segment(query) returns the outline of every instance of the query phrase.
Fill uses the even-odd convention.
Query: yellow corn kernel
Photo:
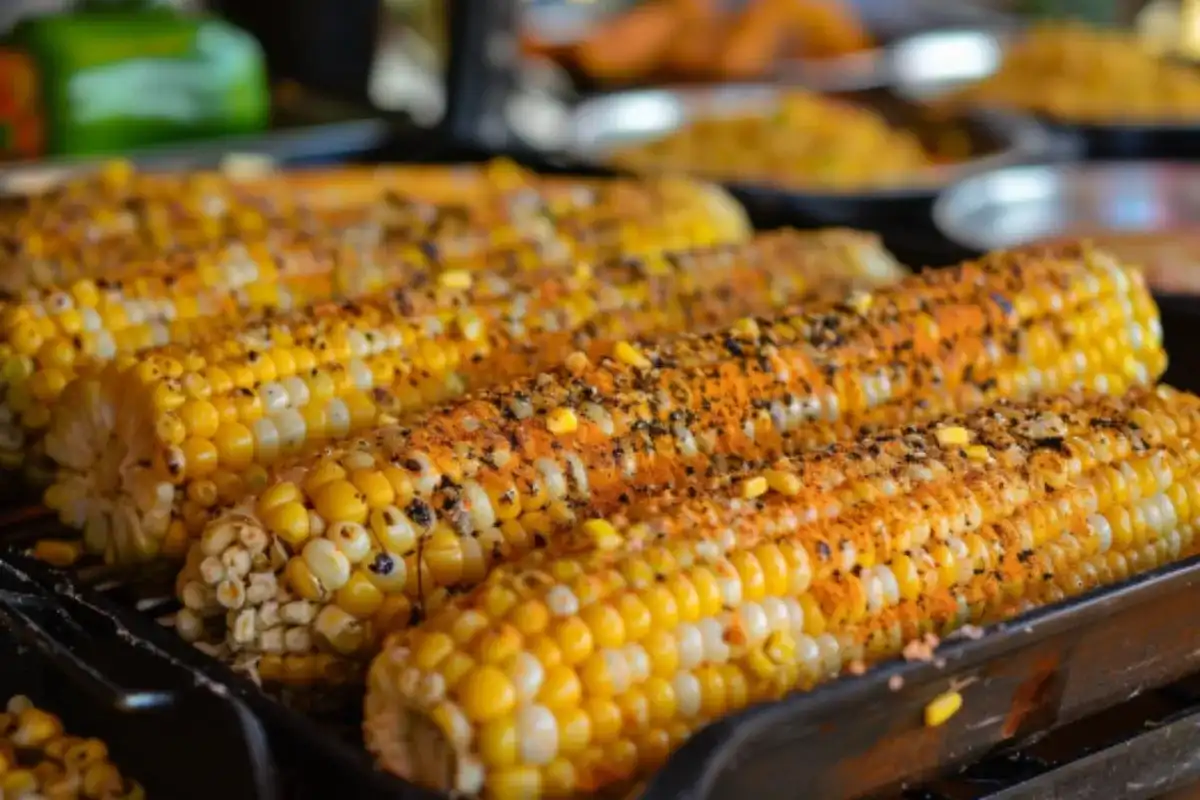
[[[770,470],[765,473],[765,478],[769,486],[772,490],[789,497],[799,494],[802,484],[798,476],[788,472],[777,470]]]
[[[459,690],[463,710],[473,720],[480,723],[496,719],[510,712],[515,707],[517,699],[516,691],[512,683],[502,670],[497,667],[489,665],[481,665],[469,672],[462,680]]]
[[[565,435],[576,432],[578,426],[578,418],[574,411],[568,408],[556,408],[549,412],[546,419],[548,431],[556,435]]]
[[[730,329],[733,334],[739,338],[752,340],[757,339],[760,335],[760,330],[756,321],[752,318],[744,318],[734,323]]]
[[[622,546],[623,540],[611,523],[606,520],[597,518],[586,521],[582,526],[582,530],[590,536],[595,546],[603,550],[616,550]]]
[[[300,547],[308,538],[310,534],[310,518],[307,508],[301,503],[295,500],[291,500],[268,508],[265,512],[260,511],[260,519],[267,529],[279,537],[293,549]]]
[[[649,369],[652,365],[648,358],[634,345],[626,341],[621,341],[615,345],[613,353],[616,359],[620,362],[638,369]]]
[[[959,712],[963,704],[963,697],[958,691],[950,691],[938,696],[925,707],[924,718],[927,727],[937,727],[942,725]]]
[[[362,494],[349,480],[337,479],[319,486],[312,494],[313,507],[321,517],[328,521],[347,521],[361,524],[367,521],[370,510]]]
[[[986,445],[971,445],[966,450],[967,455],[970,460],[978,462],[987,462],[990,458],[990,452]]]
[[[959,426],[937,428],[936,437],[939,444],[944,447],[960,446],[968,444],[970,440],[970,433],[966,428]]]
[[[472,276],[469,271],[457,269],[444,271],[439,276],[439,284],[445,288],[456,289],[469,289],[473,282]]]
[[[71,566],[82,556],[82,546],[81,542],[59,540],[43,539],[36,543],[33,550],[34,557],[55,567],[64,568]]]
[[[768,479],[762,476],[758,476],[741,481],[740,489],[740,496],[744,499],[753,499],[761,496],[767,492],[769,486]]]

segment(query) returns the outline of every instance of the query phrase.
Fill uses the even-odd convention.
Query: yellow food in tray
[[[36,706],[25,696],[19,695],[9,698],[4,712],[0,715],[0,789],[7,798],[52,798],[56,800],[141,800],[146,794],[140,785],[124,776],[110,760],[107,746],[102,740],[71,735],[58,717]]]
[[[871,109],[805,92],[788,91],[774,113],[758,112],[696,119],[660,138],[616,149],[609,155],[612,165],[645,175],[669,173],[693,175],[713,180],[766,184],[785,187],[849,190],[892,186],[926,181],[936,162],[914,133],[893,126]]]
[[[1200,518],[1200,477],[1195,456],[1200,427],[1200,398],[1165,389],[1138,389],[1121,398],[1082,395],[986,409],[855,441],[836,449],[776,463],[721,492],[652,500],[620,516],[592,519],[523,558],[498,565],[477,589],[449,599],[419,625],[391,636],[369,670],[364,729],[368,746],[386,769],[417,783],[448,791],[498,798],[559,797],[604,789],[655,769],[693,732],[720,717],[900,654],[906,642],[1000,619],[1195,553],[1194,525]]]
[[[1151,52],[1131,33],[1094,29],[1077,24],[1043,24],[1032,29],[1011,44],[998,73],[954,95],[953,103],[1005,108],[1034,112],[1062,121],[1095,124],[1129,122],[1146,123],[1179,123],[1200,120],[1200,75],[1193,66],[1172,61]]]

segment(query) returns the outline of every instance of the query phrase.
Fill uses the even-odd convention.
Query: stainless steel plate
[[[1200,164],[1159,162],[1102,162],[1098,163],[1011,168],[976,175],[953,186],[937,199],[933,212],[935,224],[944,235],[957,244],[977,251],[1011,247],[1057,236],[1090,235],[1106,232],[1151,232],[1183,229],[1200,225]]]
[[[662,137],[696,119],[760,113],[768,116],[778,108],[786,88],[773,85],[751,84],[688,88],[670,88],[639,90],[604,95],[585,102],[576,108],[563,149],[570,156],[590,165],[607,166],[610,155],[617,149]],[[993,152],[962,163],[933,168],[914,180],[912,185],[840,192],[836,194],[884,198],[932,197],[933,193],[954,181],[978,171],[1034,162],[1054,155],[1056,143],[1037,122],[1023,116],[991,111],[970,114],[971,126],[986,133],[998,145]],[[835,194],[833,189],[755,185],[727,179],[727,185],[757,189],[775,189],[793,194],[814,195]]]

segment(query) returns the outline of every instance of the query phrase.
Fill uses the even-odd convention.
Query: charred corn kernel
[[[1120,397],[1081,393],[1021,403],[1003,403],[776,461],[773,469],[796,476],[806,490],[794,495],[768,493],[742,503],[740,481],[728,480],[702,495],[661,494],[625,508],[607,521],[630,546],[610,550],[582,545],[592,538],[582,529],[493,568],[482,586],[448,598],[428,621],[394,635],[369,668],[366,743],[387,769],[437,789],[463,789],[452,777],[437,779],[408,767],[408,753],[426,752],[430,704],[418,687],[440,673],[414,662],[424,636],[455,629],[459,619],[505,633],[505,662],[487,659],[495,638],[485,633],[455,643],[455,652],[495,668],[439,698],[468,710],[475,732],[450,747],[456,763],[480,763],[484,791],[516,765],[537,771],[541,782],[562,759],[580,774],[594,768],[592,747],[624,765],[625,752],[677,723],[684,731],[666,737],[670,747],[713,719],[899,654],[906,641],[971,623],[982,624],[1085,590],[1109,574],[1148,569],[1186,550],[1172,547],[1196,521],[1181,518],[1171,490],[1200,476],[1200,398],[1160,387],[1134,390]],[[494,769],[480,750],[481,712],[494,730],[516,729],[517,753],[503,751]],[[1114,570],[1110,517],[1135,508],[1141,533],[1123,546],[1124,566]],[[946,427],[961,427],[973,441],[1004,442],[1004,458],[975,462],[955,438],[943,442]],[[545,606],[557,649],[546,650],[540,624],[528,636],[511,621],[533,601]],[[961,707],[962,696],[953,692],[932,701],[924,714],[928,725],[941,725]],[[582,716],[591,723],[587,741],[564,748],[564,721]],[[1099,502],[1094,483],[1118,475],[1131,490]],[[661,755],[628,766],[630,776],[661,761]],[[676,615],[655,616],[669,595],[678,607]],[[624,766],[600,779],[599,790],[620,779]],[[483,705],[484,689],[508,703]],[[638,584],[640,565],[651,565],[650,578]],[[532,703],[517,700],[536,683]],[[1019,605],[1005,591],[1019,585]],[[502,663],[521,664],[520,671],[503,671]]]
[[[924,709],[924,719],[926,727],[937,727],[944,724],[961,710],[963,703],[963,696],[958,691],[951,691],[940,695],[930,702]]]
[[[139,357],[100,363],[65,389],[47,420],[24,379],[7,396],[25,426],[45,431],[45,450],[59,466],[58,481],[77,499],[63,521],[93,529],[87,540],[116,561],[157,549],[135,543],[161,541],[190,481],[219,472],[242,478],[250,489],[249,473],[283,469],[283,462],[318,443],[353,435],[472,391],[553,368],[581,347],[602,355],[609,343],[697,326],[718,325],[745,312],[765,312],[803,298],[822,287],[885,282],[899,274],[893,266],[882,275],[873,267],[881,253],[850,257],[864,262],[837,276],[829,263],[847,259],[845,247],[798,234],[777,234],[744,245],[698,250],[662,274],[648,274],[622,258],[602,262],[585,282],[558,264],[516,269],[499,253],[473,271],[469,287],[431,286],[428,273],[397,277],[401,291],[366,296],[352,305],[320,303],[299,311],[198,327],[163,344],[146,343]],[[564,438],[586,426],[612,432],[613,415],[596,401],[563,404],[545,414],[546,426]],[[133,453],[129,460],[151,465],[113,482],[97,477],[110,449]],[[476,329],[467,337],[443,319],[446,307],[471,318]],[[386,500],[386,491],[361,489],[369,506],[407,505],[411,498]],[[35,368],[38,392],[58,392],[52,370]],[[536,410],[517,400],[507,412],[522,418]],[[477,503],[480,520],[499,512]],[[568,517],[561,503],[552,507],[557,519]],[[463,420],[464,428],[483,425],[485,420]],[[407,493],[387,477],[398,497]],[[135,540],[108,544],[113,535]]]

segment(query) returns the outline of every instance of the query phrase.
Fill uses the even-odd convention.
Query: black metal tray
[[[1192,624],[1192,611],[1200,601],[1200,559],[1191,559],[989,629],[979,639],[955,638],[939,647],[935,662],[893,662],[771,705],[754,708],[709,726],[692,738],[638,794],[646,800],[719,800],[752,792],[763,800],[791,800],[800,785],[808,798],[846,798],[888,795],[994,750],[1101,710],[1200,670],[1200,628]],[[0,575],[11,575],[64,604],[61,613],[73,620],[85,609],[84,623],[90,630],[120,630],[125,643],[169,665],[180,686],[207,685],[245,704],[261,723],[281,771],[283,796],[319,798],[333,796],[429,798],[437,797],[374,770],[356,738],[357,706],[348,706],[332,715],[298,713],[178,638],[153,618],[171,609],[170,600],[134,599],[130,588],[110,581],[92,589],[62,572],[10,551],[0,557]],[[940,729],[923,725],[923,709],[935,696],[955,688],[965,697],[962,710]],[[58,627],[39,625],[32,633],[53,643],[46,649],[56,656],[69,647]],[[191,720],[191,728],[204,739],[221,736],[204,721]],[[117,661],[106,651],[80,655],[85,664],[95,658]],[[214,770],[224,763],[214,754],[208,762]]]

